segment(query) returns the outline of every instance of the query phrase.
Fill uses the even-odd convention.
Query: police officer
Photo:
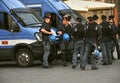
[[[88,27],[85,32],[86,33],[85,36],[85,48],[84,55],[82,59],[81,69],[84,70],[85,70],[85,68],[88,56],[90,56],[89,53],[89,52],[94,45],[94,48],[97,48],[97,40],[99,36],[99,32],[98,25],[97,20],[98,22],[98,16],[97,15],[93,15],[93,22],[88,24]],[[91,69],[93,70],[97,70],[98,69],[95,64],[95,58],[92,54],[91,59]]]
[[[117,55],[118,59],[120,59],[120,52],[119,48],[118,39],[119,38],[118,35],[117,27],[114,22],[114,17],[115,16],[111,15],[109,17],[109,26],[112,30],[111,34],[112,36],[111,37],[113,41],[111,42],[113,42],[115,47],[116,47]],[[112,53],[112,57],[114,60],[113,51]]]
[[[61,21],[59,24],[57,33],[61,35],[61,38],[64,34],[65,33],[69,34],[70,37],[72,34],[72,29],[70,24],[69,26],[68,20],[68,16],[65,14],[63,17],[62,23]],[[66,61],[66,53],[68,49],[69,41],[64,41],[62,37],[61,39],[60,46],[60,48],[62,52],[63,66],[67,66]]]
[[[87,24],[85,28],[85,32],[87,28],[88,30],[89,23],[90,25],[93,21],[93,17],[91,16],[90,15],[87,19],[87,21],[88,19]],[[88,56],[87,63],[90,64],[91,64],[91,56]],[[90,52],[89,50],[89,55],[92,55],[93,48],[91,48]]]
[[[111,29],[109,27],[109,23],[105,20],[108,18],[104,15],[101,16],[102,22],[100,23],[101,29],[101,33],[100,44],[102,52],[103,60],[103,65],[112,64],[111,51],[112,48],[111,43]]]
[[[85,34],[84,31],[84,25],[82,25],[81,20],[81,18],[76,18],[76,25],[75,26],[73,35],[74,39],[74,50],[73,54],[72,63],[73,63],[72,68],[75,68],[77,65],[77,56],[80,51],[81,58],[80,59],[82,58],[84,53],[84,40],[83,42],[84,34]],[[80,60],[80,61],[81,61],[82,60]]]
[[[41,29],[43,40],[42,44],[43,44],[44,49],[43,62],[43,68],[49,68],[48,59],[50,51],[50,45],[51,47],[50,42],[48,36],[51,35],[52,35],[50,24],[50,17],[46,16],[44,16],[44,23],[42,25]]]

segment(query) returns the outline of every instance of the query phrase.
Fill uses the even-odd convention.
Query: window
[[[31,10],[39,16],[42,16],[42,9],[40,8],[34,7],[36,8],[31,8]]]
[[[42,22],[43,22],[42,17],[41,19],[39,15],[39,18],[38,16],[34,14],[35,13],[29,10],[30,9],[22,8],[15,8],[17,9],[12,9],[11,12],[21,25],[26,27],[26,28],[30,26],[35,28],[35,26],[41,26]]]
[[[14,29],[15,27],[16,29],[17,24],[16,23],[11,17],[11,16],[6,13],[2,12],[1,14],[0,12],[0,29],[10,30],[10,31]],[[17,26],[17,28],[18,28],[18,27]]]

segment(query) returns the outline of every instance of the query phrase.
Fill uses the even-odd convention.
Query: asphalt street
[[[97,64],[97,65],[99,68],[99,70],[91,70],[91,66],[89,65],[87,65],[86,70],[82,71],[78,65],[77,68],[73,69],[72,70],[71,62],[67,67],[63,67],[62,62],[63,61],[59,61],[57,62],[52,64],[50,69],[43,69],[40,63],[38,62],[35,63],[32,67],[26,68],[21,68],[17,66],[14,62],[0,62],[0,83],[119,83],[120,81],[120,60],[115,60],[112,65],[103,66],[101,60],[99,60]]]

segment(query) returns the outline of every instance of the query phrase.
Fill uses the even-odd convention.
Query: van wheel
[[[23,49],[21,49],[17,52],[16,57],[16,62],[19,66],[23,67],[27,67],[32,66],[33,62],[33,57],[31,51],[25,48]]]

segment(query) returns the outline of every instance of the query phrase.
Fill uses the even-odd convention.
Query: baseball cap
[[[45,15],[43,18],[45,19],[46,18],[50,19],[50,16]]]

